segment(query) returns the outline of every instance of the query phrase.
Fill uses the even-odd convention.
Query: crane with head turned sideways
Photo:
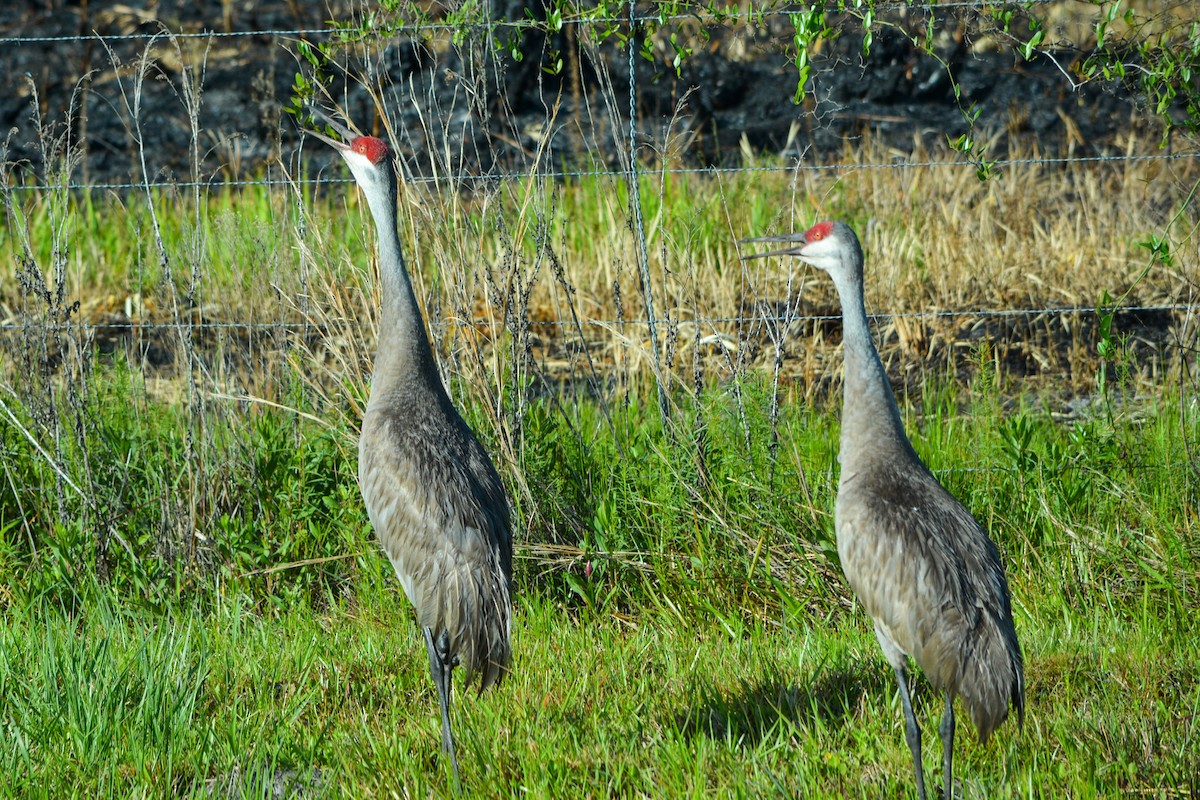
[[[317,112],[345,141],[310,132],[336,150],[347,163],[367,201],[377,229],[380,290],[379,333],[369,396],[359,440],[359,485],[371,523],[415,612],[424,637],[441,712],[443,750],[449,755],[457,782],[458,768],[449,714],[452,669],[462,666],[469,686],[477,676],[480,692],[501,681],[510,667],[511,530],[508,497],[493,463],[451,401],[443,385],[403,255],[397,228],[397,172],[389,146],[379,138],[357,135],[339,123]]]
[[[835,508],[837,550],[846,579],[873,620],[875,634],[898,682],[919,799],[926,800],[921,754],[921,735],[914,714],[905,673],[910,655],[945,699],[945,710],[939,730],[943,742],[944,800],[953,798],[952,764],[955,697],[961,698],[983,742],[1007,717],[1012,706],[1023,724],[1024,704],[1023,658],[1013,622],[1008,585],[996,546],[973,516],[938,482],[914,451],[905,432],[889,381],[871,338],[864,302],[862,249],[853,229],[841,222],[821,222],[804,233],[743,240],[786,244],[786,248],[747,257],[789,255],[825,271],[833,280],[843,311],[844,393],[839,462],[841,470]]]

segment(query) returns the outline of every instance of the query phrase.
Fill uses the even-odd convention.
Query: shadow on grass
[[[891,672],[882,661],[868,661],[834,669],[819,668],[804,682],[789,682],[780,674],[773,675],[755,684],[743,681],[740,690],[731,694],[723,693],[705,680],[698,688],[699,700],[675,716],[675,724],[683,737],[689,739],[699,736],[736,741],[742,748],[753,748],[783,722],[803,729],[816,723],[837,728],[865,694],[886,698],[895,688]]]

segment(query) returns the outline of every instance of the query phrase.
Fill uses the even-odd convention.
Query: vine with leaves
[[[887,26],[903,34],[918,52],[936,59],[947,74],[965,124],[965,133],[947,139],[950,146],[975,164],[980,181],[995,175],[995,166],[977,129],[979,111],[964,102],[953,68],[937,51],[937,32],[949,13],[934,3],[921,5],[854,0],[798,5],[770,0],[742,4],[677,0],[643,0],[630,16],[628,0],[553,0],[525,9],[522,19],[494,20],[489,4],[471,0],[442,8],[436,19],[428,6],[405,0],[383,0],[352,19],[330,21],[331,37],[318,44],[301,40],[295,50],[306,70],[296,73],[289,113],[299,114],[329,76],[329,69],[348,46],[380,44],[402,35],[431,43],[440,36],[456,46],[479,31],[488,31],[492,48],[520,63],[530,57],[541,59],[540,69],[550,76],[562,73],[565,64],[561,50],[550,46],[535,54],[525,46],[529,34],[534,31],[552,36],[570,25],[596,45],[612,42],[620,49],[634,45],[643,59],[656,62],[664,52],[667,64],[678,76],[699,47],[708,46],[716,29],[743,26],[766,29],[771,18],[786,20],[791,36],[780,44],[797,71],[792,103],[802,104],[812,87],[814,53],[830,41],[844,35],[861,36],[861,58],[870,60],[877,30]],[[1018,3],[982,4],[966,9],[976,37],[1004,44],[1023,60],[1051,59],[1075,88],[1096,81],[1124,83],[1163,124],[1164,145],[1174,129],[1183,128],[1190,136],[1200,130],[1200,22],[1170,7],[1139,0],[1093,0],[1089,33],[1066,39],[1050,22],[1057,3],[1029,0]]]

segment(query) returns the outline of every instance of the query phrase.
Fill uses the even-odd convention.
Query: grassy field
[[[1027,669],[1029,713],[1022,733],[1008,723],[985,748],[961,725],[957,767],[963,797],[1197,796],[1200,743],[1200,560],[1196,320],[1183,310],[1147,320],[1113,308],[1195,303],[1194,168],[1150,161],[1060,167],[1016,163],[985,184],[968,167],[869,169],[889,156],[866,145],[825,172],[655,177],[644,185],[649,261],[670,422],[663,422],[624,186],[612,179],[505,185],[476,195],[418,185],[407,190],[401,222],[452,393],[495,457],[514,501],[517,528],[513,675],[482,699],[460,692],[454,716],[470,796],[908,796],[913,789],[898,697],[869,625],[842,582],[831,531],[838,431],[840,338],[828,281],[793,263],[739,262],[736,238],[801,227],[827,215],[852,220],[868,249],[868,308],[885,314],[875,326],[916,449],[987,527],[1004,552]],[[266,190],[150,198],[8,193],[0,298],[7,319],[0,400],[0,785],[7,796],[442,796],[453,788],[437,745],[436,700],[410,610],[374,541],[357,493],[355,440],[374,341],[370,227],[356,197],[339,186],[313,195]],[[937,765],[939,700],[917,681],[927,769]],[[985,313],[946,317],[927,311],[1033,310],[1009,323]]]
[[[5,704],[4,787],[10,795],[55,797],[164,795],[271,796],[271,784],[284,783],[304,796],[422,796],[450,794],[453,782],[438,752],[436,706],[407,608],[395,592],[380,593],[362,606],[317,614],[298,606],[265,618],[233,598],[206,610],[146,615],[100,591],[79,616],[40,603],[9,611],[3,620],[0,684]],[[500,691],[461,699],[456,715],[465,785],[473,796],[879,796],[912,796],[910,766],[894,684],[872,635],[859,619],[831,605],[824,615],[795,614],[735,623],[653,607],[622,613],[581,613],[544,592],[524,592],[514,622],[515,670]],[[1195,624],[1163,622],[1153,599],[1127,614],[1075,600],[1014,569],[1018,627],[1028,658],[1030,712],[1022,734],[1009,726],[985,747],[961,735],[957,762],[963,797],[1035,797],[1194,796],[1199,697]],[[938,699],[918,689],[917,709],[926,731],[926,762],[937,764]]]

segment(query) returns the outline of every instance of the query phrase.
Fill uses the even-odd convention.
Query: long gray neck
[[[369,193],[366,197],[377,226],[381,300],[378,343],[373,368],[372,395],[389,390],[400,384],[421,380],[431,381],[440,387],[440,380],[423,319],[406,265],[397,229],[395,214],[395,189],[388,196]]]
[[[866,466],[883,460],[891,462],[907,457],[916,458],[907,437],[889,381],[871,337],[863,297],[861,267],[856,271],[840,273],[834,277],[843,312],[844,388],[840,457],[843,482]]]

